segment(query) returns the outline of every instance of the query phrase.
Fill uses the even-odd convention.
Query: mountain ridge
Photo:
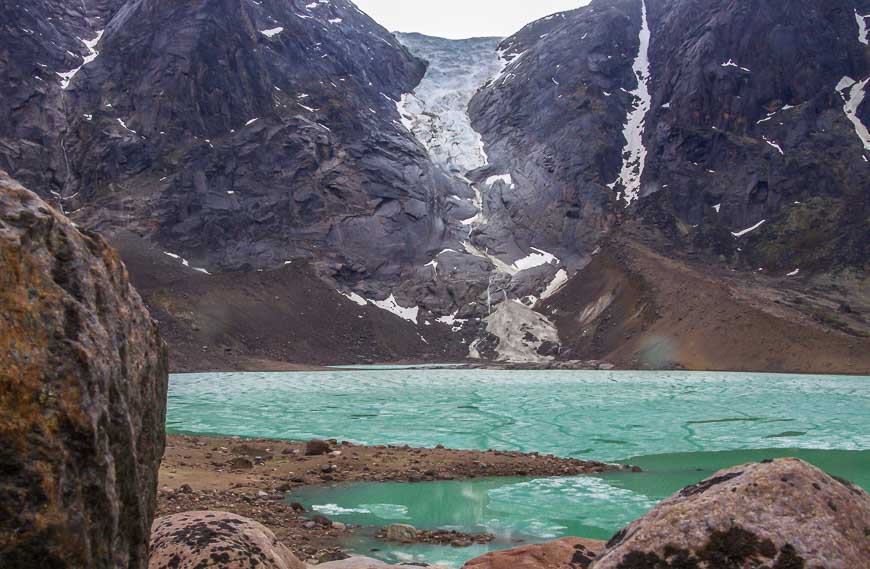
[[[715,298],[727,293],[762,311],[749,319],[748,337],[761,334],[767,314],[810,331],[827,330],[838,346],[865,345],[869,332],[866,275],[870,241],[868,148],[862,146],[870,105],[865,97],[870,58],[860,24],[870,9],[865,0],[788,7],[766,0],[603,0],[532,22],[512,37],[447,40],[416,34],[390,34],[347,0],[206,1],[191,5],[152,0],[108,1],[66,9],[56,0],[40,0],[37,5],[4,7],[10,41],[0,42],[0,75],[6,88],[0,110],[0,166],[79,223],[102,232],[119,247],[145,297],[177,340],[177,360],[191,366],[244,366],[251,358],[330,363],[327,315],[363,341],[337,342],[334,361],[487,359],[567,365],[574,360],[612,359],[622,367],[649,365],[641,340],[671,321],[675,344],[691,344],[691,335],[656,306],[670,306],[678,319],[672,283],[683,272],[661,268],[676,263],[692,273],[704,262],[721,281],[704,284]],[[274,322],[259,308],[222,317],[235,285],[277,302],[317,289],[310,312],[295,301],[275,309],[286,318]],[[715,337],[656,365],[729,367],[733,354],[717,355]],[[756,355],[730,365],[741,369],[816,370],[802,357],[779,361]],[[281,338],[308,326],[325,346],[289,350]],[[646,291],[613,314],[608,308],[633,281]],[[577,281],[600,282],[590,266],[628,279],[599,288],[578,286]],[[843,369],[870,369],[849,347]],[[622,329],[624,349],[610,350]]]

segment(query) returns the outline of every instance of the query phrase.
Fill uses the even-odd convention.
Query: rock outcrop
[[[205,567],[220,569],[247,569],[254,567],[261,569],[306,569],[306,565],[301,562],[281,543],[269,529],[255,521],[231,513],[203,511],[182,513],[158,519],[154,523],[151,541],[152,552],[148,569],[191,569]]]
[[[526,546],[504,551],[493,552],[471,560],[464,565],[463,569],[588,569],[604,547],[604,542],[578,538],[565,538],[551,542]]]
[[[392,524],[384,528],[384,539],[391,541],[405,543],[412,543],[417,541],[417,534],[418,530],[413,526],[406,524]]]
[[[149,532],[155,504],[158,466],[164,449],[168,365],[166,348],[117,254],[97,234],[79,230],[67,219],[0,171],[0,465],[0,568],[9,569],[38,566],[143,569],[147,565]]]
[[[616,534],[594,565],[594,569],[654,569],[670,567],[691,568],[796,568],[854,569],[867,566],[870,554],[870,497],[865,491],[850,483],[832,478],[815,467],[796,459],[783,459],[759,464],[748,464],[721,471],[703,482],[686,488]]]
[[[788,3],[766,0],[753,4],[723,0],[595,0],[588,6],[533,22],[499,45],[507,63],[504,71],[476,95],[470,106],[474,126],[482,133],[493,172],[512,175],[513,184],[499,196],[518,226],[530,228],[545,248],[558,243],[587,259],[598,239],[623,218],[640,219],[680,243],[726,257],[735,266],[785,274],[800,266],[805,271],[864,265],[867,255],[867,207],[863,192],[870,182],[870,135],[866,135],[866,89],[870,66],[867,45],[861,29],[862,0],[803,1]]]

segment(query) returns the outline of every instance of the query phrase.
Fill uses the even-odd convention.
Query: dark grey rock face
[[[168,366],[166,348],[117,254],[96,233],[78,231],[70,221],[0,172],[0,414],[0,565],[5,569],[45,567],[146,569],[150,530],[155,504],[158,469],[164,448]]]
[[[652,37],[650,52],[653,100],[644,138],[650,153],[642,194],[656,193],[653,207],[665,207],[686,224],[699,226],[700,240],[720,227],[737,234],[765,220],[760,229],[732,242],[732,253],[755,266],[776,271],[863,264],[868,256],[867,189],[870,185],[870,139],[865,147],[843,108],[847,98],[859,96],[841,88],[845,76],[861,81],[870,76],[870,54],[859,38],[854,2],[649,2]]]
[[[56,72],[45,78],[42,98],[24,109],[17,103],[6,110],[12,122],[33,123],[32,144],[20,130],[10,133],[4,158],[12,173],[22,176],[45,197],[55,197],[69,216],[111,236],[119,229],[131,229],[162,242],[169,251],[181,251],[197,266],[217,270],[274,267],[293,257],[315,258],[337,271],[393,274],[443,232],[437,186],[444,181],[397,120],[396,102],[420,80],[426,64],[412,57],[393,37],[346,0],[313,3],[283,0],[256,3],[227,0],[187,3],[144,0],[125,2],[108,18],[75,13],[48,23],[49,31],[32,39],[32,50],[11,55],[2,77],[20,98],[30,98],[34,86],[10,80],[25,73],[13,59],[32,65],[46,52],[63,53],[64,46],[91,54],[74,36],[91,39],[103,30],[92,57],[63,90]],[[31,12],[43,20],[64,3],[45,2],[25,12],[11,14],[7,21],[22,25]],[[61,71],[80,65],[81,61],[51,62]],[[57,46],[55,38],[73,38]]]
[[[624,143],[620,135],[631,98],[622,88],[633,89],[632,60],[638,49],[638,30],[640,26],[640,4],[632,0],[611,2],[598,2],[589,7],[552,16],[531,24],[501,44],[505,57],[511,60],[501,77],[489,83],[473,100],[470,108],[476,129],[482,132],[495,169],[510,171],[516,184],[514,191],[502,191],[502,200],[510,216],[526,233],[570,252],[579,263],[587,259],[595,242],[612,224],[612,192],[605,186],[614,180],[621,165],[620,154]]]
[[[109,228],[125,217],[120,211],[132,206],[140,224],[154,223],[155,238],[186,253],[198,265],[214,270],[274,267],[293,257],[311,257],[362,272],[393,271],[438,234],[440,225],[433,197],[438,178],[421,152],[396,123],[395,101],[418,82],[425,64],[411,57],[393,37],[346,1],[310,4],[302,1],[177,3],[154,1],[127,3],[110,25],[102,42],[103,52],[77,86],[70,151],[79,170],[72,192],[81,192],[84,205],[109,201],[98,226]]]
[[[630,219],[639,217],[678,240],[685,239],[707,249],[774,270],[861,264],[867,257],[867,189],[870,185],[867,148],[843,107],[851,98],[864,96],[867,88],[845,89],[842,82],[848,76],[847,87],[870,76],[867,47],[860,39],[856,17],[867,9],[851,0],[800,3],[648,0],[645,4],[650,32],[647,85],[651,96],[641,136],[647,155],[638,190],[640,198],[627,213]],[[517,55],[506,76],[478,93],[471,106],[475,122],[496,159],[527,176],[532,183],[519,183],[513,217],[552,237],[576,244],[580,254],[612,224],[611,210],[624,210],[624,187],[615,183],[621,166],[620,153],[626,143],[622,125],[639,101],[630,94],[639,86],[631,66],[639,52],[642,21],[641,1],[602,1],[534,23],[502,43],[502,50]],[[759,234],[735,240],[732,235],[763,221]],[[866,100],[854,113],[866,122]],[[821,224],[828,237],[813,232]]]

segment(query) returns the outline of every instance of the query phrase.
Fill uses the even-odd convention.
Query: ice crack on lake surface
[[[379,371],[345,370],[313,373],[194,374],[173,376],[170,385],[168,423],[169,431],[288,439],[333,438],[368,444],[405,444],[419,446],[534,451],[608,461],[614,461],[641,454],[768,448],[792,448],[858,450],[870,448],[870,385],[867,378],[858,377],[669,372],[502,371],[475,370]]]

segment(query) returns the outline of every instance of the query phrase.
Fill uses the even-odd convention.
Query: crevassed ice
[[[623,133],[626,140],[626,144],[623,151],[624,158],[622,169],[616,181],[608,186],[612,189],[622,186],[622,197],[628,206],[638,198],[647,152],[643,139],[646,116],[651,107],[651,96],[648,86],[650,76],[649,49],[651,33],[647,18],[646,3],[642,0],[642,23],[639,35],[639,50],[633,68],[638,84],[637,88],[630,93],[635,99],[635,105],[628,115]]]
[[[397,106],[403,123],[428,150],[434,161],[445,167],[448,171],[463,175],[467,172],[486,165],[487,159],[480,134],[472,128],[467,106],[480,86],[500,70],[500,63],[493,45],[483,49],[471,48],[463,51],[446,49],[439,44],[400,35],[400,40],[416,55],[428,60],[430,64],[426,74],[413,93],[404,95]]]

